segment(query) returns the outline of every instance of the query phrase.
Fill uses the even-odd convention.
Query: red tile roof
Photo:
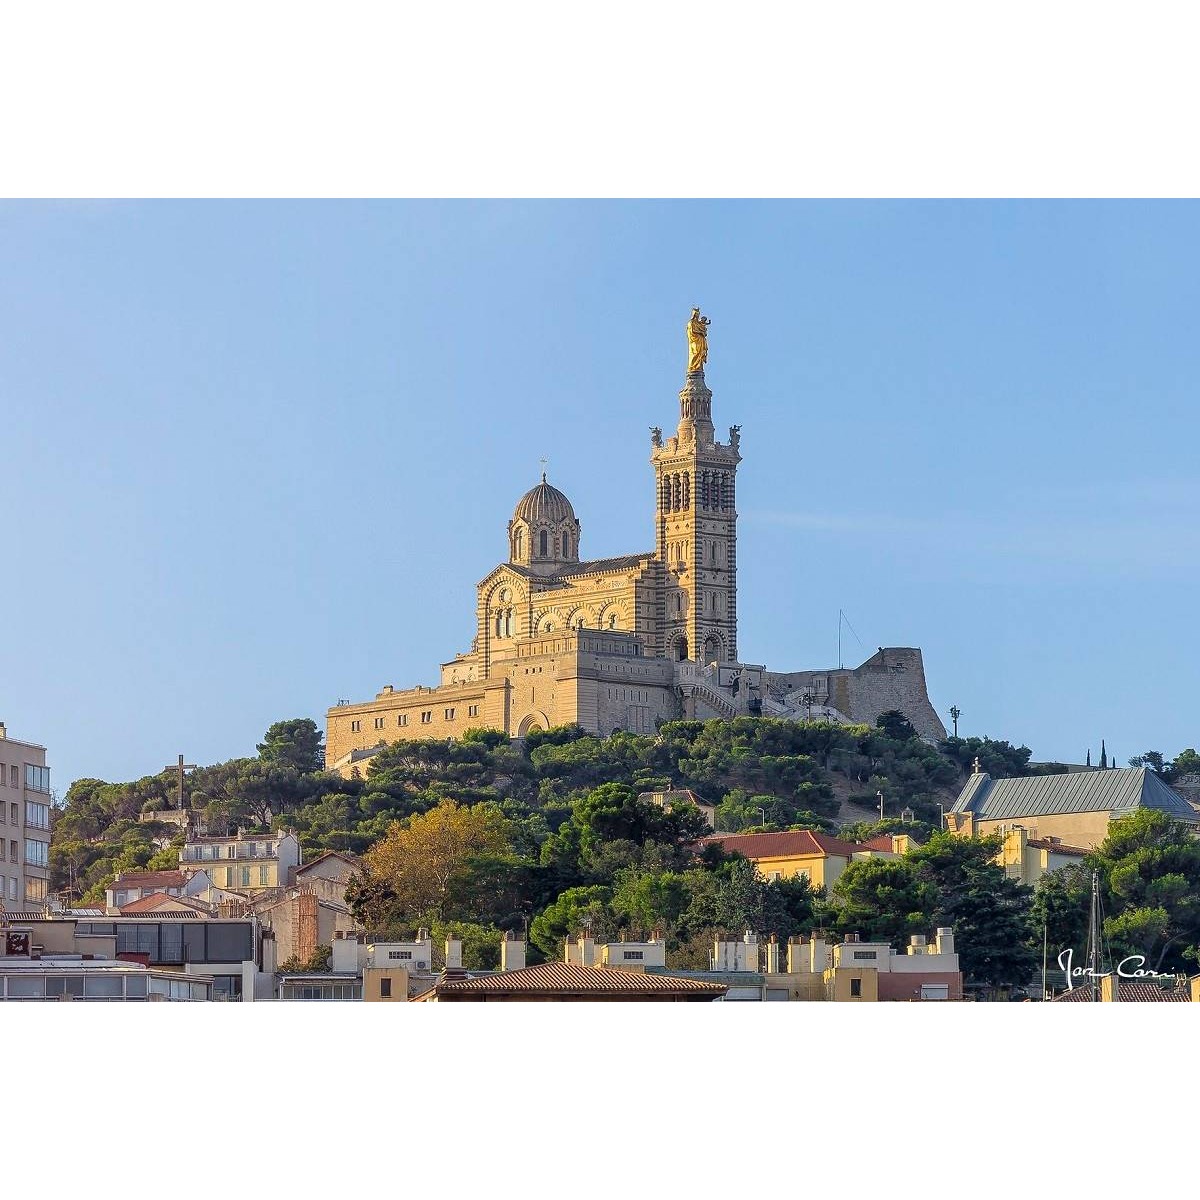
[[[891,835],[885,834],[881,834],[861,843],[859,848],[889,853],[893,852],[893,844]]]
[[[183,887],[187,878],[180,870],[166,870],[164,871],[136,872],[122,873],[109,887],[113,889],[125,887],[137,887],[141,888],[154,887],[162,888]]]
[[[327,859],[333,857],[340,859],[355,869],[359,868],[361,860],[352,855],[334,850],[330,850],[322,853],[317,857],[306,863],[294,869],[294,874],[299,875],[308,871]]]
[[[1031,839],[1027,839],[1027,845],[1034,848],[1042,849],[1065,855],[1083,857],[1092,852],[1083,848],[1063,844],[1045,839]]]
[[[1119,1002],[1190,1002],[1189,990],[1187,986],[1164,989],[1156,983],[1133,980],[1120,980],[1119,985]],[[1091,1002],[1091,988],[1081,984],[1053,998],[1053,1002]]]
[[[726,994],[727,985],[710,981],[602,967],[590,967],[557,962],[472,978],[441,981],[420,998],[427,999],[446,994],[492,996],[550,995],[595,997],[638,995],[642,996],[682,994],[714,998]]]
[[[803,830],[746,834],[715,834],[701,840],[706,844],[716,843],[729,852],[736,852],[751,860],[770,858],[809,856],[835,856],[848,858],[862,850],[861,846],[815,831]]]

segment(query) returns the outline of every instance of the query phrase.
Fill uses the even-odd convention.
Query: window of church
[[[548,536],[547,531],[542,530],[539,535],[539,555],[545,558],[548,554]]]

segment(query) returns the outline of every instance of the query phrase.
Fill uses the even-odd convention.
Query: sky
[[[383,685],[435,684],[438,664],[471,647],[476,582],[506,555],[506,522],[541,470],[573,500],[587,559],[653,548],[649,426],[674,427],[686,363],[685,319],[694,304],[711,317],[707,377],[718,434],[739,423],[739,643],[743,659],[783,671],[837,666],[840,609],[846,666],[887,645],[922,647],[933,706],[961,709],[960,732],[1028,744],[1036,759],[1080,762],[1104,740],[1121,761],[1151,748],[1171,755],[1200,741],[1194,694],[1200,670],[1200,476],[1196,475],[1200,209],[1194,202],[549,202],[100,202],[0,203],[0,505],[7,570],[0,585],[0,716],[12,737],[45,745],[58,792],[76,778],[130,779],[154,773],[181,753],[201,764],[251,754],[271,722],[373,697]]]

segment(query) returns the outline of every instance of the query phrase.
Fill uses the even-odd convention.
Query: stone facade
[[[727,443],[716,440],[703,369],[689,372],[679,396],[679,422],[673,437],[651,429],[650,461],[655,478],[655,549],[612,559],[581,561],[582,527],[567,496],[543,479],[519,500],[507,527],[508,557],[477,584],[475,633],[470,650],[441,665],[440,685],[399,690],[387,685],[370,701],[334,706],[327,713],[327,763],[345,776],[365,771],[372,748],[399,740],[458,737],[471,728],[492,728],[519,738],[534,730],[576,722],[593,733],[607,735],[618,729],[650,734],[663,721],[683,717],[701,719],[764,715],[844,721],[871,720],[890,707],[903,710],[923,736],[940,738],[945,732],[927,698],[920,650],[890,648],[854,670],[773,674],[738,659],[736,473],[741,460],[739,426],[731,426]],[[808,692],[823,681],[817,708]]]

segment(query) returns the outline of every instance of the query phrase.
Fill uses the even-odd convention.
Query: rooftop
[[[121,873],[109,886],[111,891],[126,887],[158,887],[162,888],[183,887],[187,881],[187,876],[176,870]]]
[[[744,834],[716,834],[702,838],[702,844],[718,844],[727,852],[736,852],[750,859],[814,856],[835,856],[848,858],[864,849],[863,845],[848,842],[816,831],[801,830]]]
[[[1117,768],[1064,774],[993,780],[987,772],[971,775],[951,812],[972,812],[980,820],[998,820],[1069,813],[1102,812],[1124,815],[1143,807],[1161,810],[1177,819],[1197,821],[1197,811],[1148,768]]]
[[[705,980],[669,975],[652,975],[636,971],[553,962],[506,972],[440,982],[425,995],[464,994],[497,995],[526,994],[593,996],[688,994],[716,998],[727,990],[725,985]]]

